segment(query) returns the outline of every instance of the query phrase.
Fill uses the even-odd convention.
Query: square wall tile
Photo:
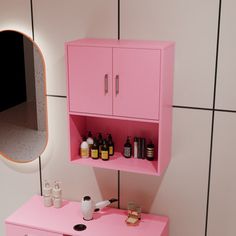
[[[211,112],[207,111],[175,109],[174,114],[173,140],[172,159],[168,168],[162,177],[157,177],[121,172],[121,204],[123,208],[127,208],[127,202],[133,201],[140,205],[144,212],[149,212],[168,216],[170,219],[170,236],[183,236],[188,235],[195,236],[204,235],[206,211],[207,190],[209,158],[211,127]]]
[[[28,163],[17,163],[7,160],[0,155],[0,177],[1,195],[0,200],[1,198],[0,205],[0,235],[5,235],[5,227],[4,223],[5,219],[9,216],[23,204],[28,200],[35,194],[40,194],[39,166],[39,162],[38,159]]]
[[[212,1],[180,0],[176,1],[170,0],[138,0],[121,0],[121,39],[139,39],[176,41],[175,71],[174,82],[174,104],[177,105],[211,108],[213,103],[213,94],[216,48],[218,9],[218,1]]]
[[[236,49],[235,45],[236,37],[236,27],[232,27],[232,22],[236,21],[235,9],[236,7],[236,2],[232,0],[223,0],[222,3],[221,23],[220,34],[219,48],[218,71],[217,83],[216,98],[216,108],[223,109],[236,110],[236,94],[235,90],[236,86],[236,78],[235,80],[236,68],[235,64],[236,58]]]
[[[0,31],[3,30],[13,30],[21,32],[27,35],[32,38],[31,14],[30,7],[30,1],[28,0],[12,0],[10,1],[1,1],[0,6]]]
[[[236,216],[236,186],[235,182],[236,178],[236,173],[235,169],[236,163],[236,147],[235,143],[236,137],[236,113],[216,112],[215,117],[214,139],[213,146],[212,164],[210,192],[209,217],[208,220],[208,236],[235,236],[236,234],[235,222]]]
[[[33,0],[34,12],[34,17],[35,39],[42,51],[45,58],[47,77],[47,93],[51,95],[66,95],[66,83],[65,60],[64,55],[65,53],[64,42],[86,37],[109,38],[117,38],[117,1],[113,0],[72,0],[68,1],[64,0],[59,1],[55,0],[41,0],[39,1]]]

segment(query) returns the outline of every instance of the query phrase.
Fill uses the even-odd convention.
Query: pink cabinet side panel
[[[152,119],[158,120],[159,114],[159,98],[160,88],[159,84],[160,78],[160,50],[131,49],[119,49],[115,48],[113,51],[113,84],[114,88],[113,93],[113,114],[119,116],[128,116],[128,117]]]
[[[159,154],[158,173],[161,175],[167,167],[171,158],[172,131],[172,120],[173,86],[174,63],[174,46],[164,49],[162,56],[162,75],[161,84],[160,107],[161,107],[160,114],[159,140]]]
[[[68,76],[69,84],[68,82],[69,102],[69,110],[73,112],[84,112],[89,113],[108,114],[112,114],[112,49],[108,48],[84,47],[68,46]]]
[[[161,235],[162,236],[169,236],[169,221],[168,224],[167,223]]]

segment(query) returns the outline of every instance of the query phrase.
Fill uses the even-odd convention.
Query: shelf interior
[[[106,118],[75,115],[69,114],[70,134],[70,141],[71,161],[82,164],[105,168],[112,169],[117,169],[126,171],[147,173],[152,174],[157,174],[158,150],[158,131],[159,125],[158,123],[142,122],[138,121],[122,120]],[[109,133],[111,134],[115,145],[115,155],[111,157],[109,161],[95,160],[88,158],[81,158],[79,155],[79,151],[83,136],[87,135],[90,130],[92,133],[92,135],[97,137],[99,132],[102,133],[103,138],[106,138]],[[145,138],[147,143],[151,140],[155,146],[154,153],[155,158],[154,161],[149,161],[145,159],[140,159],[132,157],[128,159],[123,157],[123,148],[125,141],[126,143],[127,136],[130,136],[132,147],[133,149],[133,141],[135,136]]]

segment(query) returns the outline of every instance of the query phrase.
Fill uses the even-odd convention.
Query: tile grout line
[[[67,98],[67,96],[59,95],[46,94],[47,97],[52,97],[63,98]]]
[[[186,106],[174,105],[171,107],[176,108],[186,109],[201,110],[210,111],[225,112],[232,113],[236,113],[236,110],[225,109],[211,108],[198,107]]]
[[[39,156],[39,170],[40,184],[40,193],[41,197],[43,195],[42,184],[43,186],[42,181],[42,171],[41,160],[41,156]]]
[[[216,51],[215,68],[214,83],[213,102],[212,116],[211,133],[210,145],[209,164],[208,178],[207,195],[206,209],[205,228],[205,236],[209,235],[208,234],[208,226],[209,212],[210,196],[211,184],[212,164],[213,143],[214,139],[214,134],[215,114],[215,108],[216,98],[217,78],[218,67],[219,49],[220,30],[221,16],[221,11],[222,1],[220,0],[219,1],[218,19],[217,34]]]
[[[31,20],[32,34],[32,38],[34,42],[34,23],[33,8],[33,2],[32,1],[34,0],[30,0],[30,6],[31,16]]]
[[[120,175],[121,173],[119,169],[117,172],[117,178],[118,180],[117,185],[118,201],[118,209],[120,209]],[[120,39],[120,0],[118,0],[118,6],[117,4],[118,10],[117,8],[118,12],[118,28],[117,30],[118,34],[117,36],[119,41]]]

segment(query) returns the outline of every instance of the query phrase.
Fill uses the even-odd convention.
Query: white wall
[[[214,81],[218,16],[218,1],[212,0],[207,1],[185,0],[176,1],[166,0],[121,0],[121,39],[161,39],[176,41],[176,54],[174,96],[174,104],[178,106],[209,108],[209,110],[196,109],[174,108],[173,135],[173,158],[165,174],[161,178],[121,172],[121,206],[126,207],[127,201],[132,200],[141,204],[144,211],[166,215],[170,217],[170,236],[205,236],[207,194],[210,152]],[[117,0],[49,0],[34,1],[34,18],[35,40],[41,48],[46,60],[47,84],[47,94],[66,96],[66,83],[64,57],[64,41],[84,37],[117,38]],[[48,97],[49,141],[48,146],[42,156],[43,162],[43,179],[56,180],[62,180],[64,198],[79,200],[85,194],[91,194],[97,200],[110,196],[117,196],[117,172],[71,165],[68,160],[68,142],[67,135],[66,98],[60,97]],[[234,225],[236,210],[234,200],[236,196],[236,189],[233,183],[235,176],[234,166],[236,165],[235,150],[236,115],[231,112],[215,112],[212,164],[208,228],[208,236],[236,236]],[[236,19],[234,12],[236,5],[233,0],[223,0],[222,13],[219,59],[216,96],[216,108],[236,110],[234,89],[236,85],[234,59],[234,43],[236,39],[236,33],[231,26]],[[25,1],[19,9],[20,0],[8,1],[4,0],[0,10],[0,27],[17,27],[30,35],[29,1]],[[1,172],[11,183],[18,175],[21,188],[26,189],[24,178],[21,182],[22,172],[10,169],[3,161],[0,165]],[[21,14],[2,14],[7,8],[9,12],[21,11]],[[4,205],[10,212],[13,208],[10,202]],[[39,191],[31,184],[29,193]],[[17,19],[23,26],[16,25],[12,19]],[[35,177],[30,177],[30,181],[37,183]],[[22,193],[17,199],[25,199]],[[7,214],[0,212],[2,219]]]
[[[0,185],[1,189],[0,202],[0,235],[4,235],[4,219],[11,214],[14,210],[20,206],[32,196],[32,195],[40,192],[39,171],[39,167],[38,160],[35,160],[34,162],[23,165],[7,161],[0,154]],[[30,2],[27,0],[16,0],[12,1],[0,1],[0,31],[10,29],[19,31],[31,37],[32,35],[31,25],[30,10]]]

